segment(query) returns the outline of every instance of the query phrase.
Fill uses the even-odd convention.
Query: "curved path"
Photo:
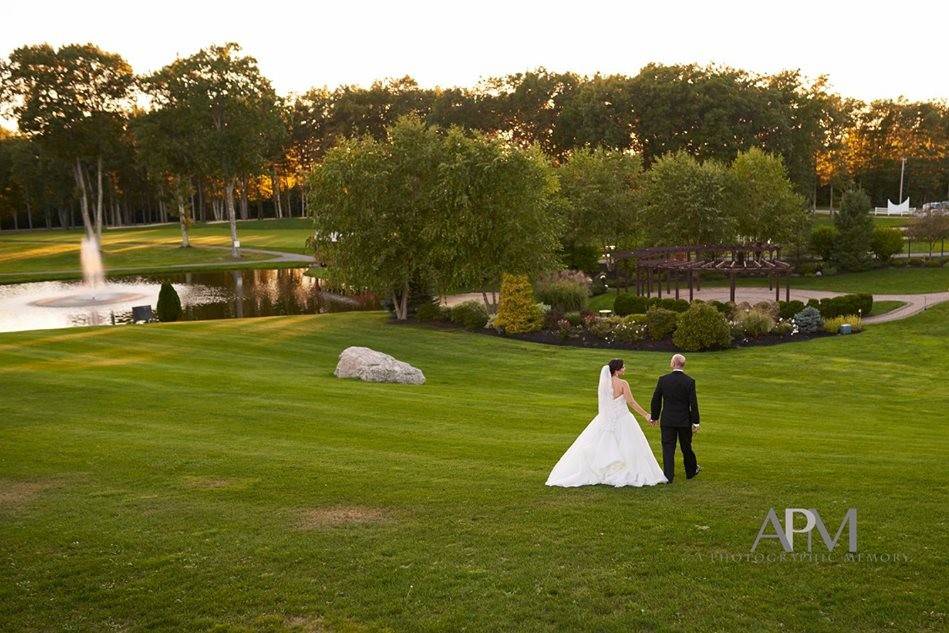
[[[275,263],[296,262],[310,264],[315,263],[315,257],[308,255],[282,251],[277,251],[254,248],[242,247],[240,250],[260,254],[271,255],[272,259],[260,260],[254,263]],[[230,250],[230,246],[210,246],[207,248],[216,248]]]
[[[873,294],[874,301],[896,301],[906,304],[886,313],[864,318],[863,322],[867,324],[881,323],[903,319],[919,313],[935,305],[949,300],[949,291],[938,293],[910,294]],[[736,300],[753,303],[774,299],[774,291],[766,288],[750,287],[741,287],[736,290]],[[710,300],[729,301],[729,287],[710,287],[694,292],[694,299]],[[847,293],[817,290],[797,290],[791,289],[791,298],[806,302],[809,298],[819,299],[843,295]],[[447,296],[443,302],[447,307],[468,300],[482,301],[481,293],[466,293]]]
[[[937,304],[949,300],[949,291],[939,293],[909,294],[873,294],[874,301],[897,301],[906,304],[884,314],[864,318],[863,322],[867,324],[879,323],[903,319],[916,314]],[[754,302],[770,300],[774,300],[774,291],[766,288],[748,287],[736,289],[736,301]],[[844,295],[849,293],[817,290],[797,290],[791,289],[791,298],[806,302],[810,298],[820,299]],[[729,287],[714,287],[695,292],[695,299],[729,301]]]

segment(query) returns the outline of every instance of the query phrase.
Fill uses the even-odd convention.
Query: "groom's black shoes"
[[[701,466],[697,465],[696,464],[696,468],[695,472],[691,476],[687,476],[687,479],[691,479],[697,476],[702,470]]]

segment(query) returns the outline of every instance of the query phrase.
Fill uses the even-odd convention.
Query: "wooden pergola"
[[[701,290],[701,273],[717,273],[726,275],[730,281],[730,301],[735,302],[736,277],[768,277],[770,289],[774,289],[776,301],[780,300],[781,277],[785,278],[785,301],[790,300],[789,277],[792,271],[791,265],[779,259],[782,246],[768,243],[750,243],[729,245],[700,245],[644,248],[633,251],[612,252],[609,257],[614,261],[632,260],[636,295],[652,296],[654,287],[658,297],[662,298],[663,284],[668,295],[674,293],[676,299],[680,299],[680,285],[687,284],[690,302],[695,290]],[[627,286],[631,285],[627,274]]]

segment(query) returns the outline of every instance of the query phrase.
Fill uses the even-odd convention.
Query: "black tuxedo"
[[[687,479],[693,477],[697,471],[697,460],[691,446],[693,430],[693,425],[698,425],[700,420],[695,383],[693,379],[681,371],[674,371],[659,378],[651,402],[651,418],[660,421],[663,456],[663,468],[666,478],[671,482],[674,476],[675,467],[675,448],[677,440],[683,454]]]

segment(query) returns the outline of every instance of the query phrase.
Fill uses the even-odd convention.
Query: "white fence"
[[[895,204],[888,199],[888,203],[887,207],[875,207],[873,211],[873,215],[903,216],[912,215],[917,209],[909,207],[909,197],[899,204]]]

